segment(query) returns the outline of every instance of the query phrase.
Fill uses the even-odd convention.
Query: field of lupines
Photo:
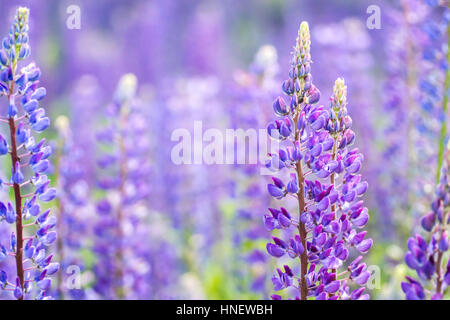
[[[448,0],[332,0],[180,0],[174,1],[64,0],[0,0],[0,300],[226,299],[298,299],[305,300],[450,299],[449,227],[450,223],[450,144],[449,140],[450,50],[450,5]]]

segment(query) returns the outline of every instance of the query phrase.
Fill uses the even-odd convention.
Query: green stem
[[[445,148],[445,142],[447,134],[446,119],[443,119],[441,126],[439,142],[438,161],[438,165],[436,175],[436,182],[439,183],[440,173],[443,163],[444,154]],[[448,117],[448,107],[449,97],[448,93],[450,84],[450,68],[447,68],[444,86],[443,109],[443,113],[444,117]],[[447,44],[450,45],[450,24],[447,28]],[[447,61],[447,65],[450,65],[450,52],[448,49],[446,57]],[[450,8],[450,3],[449,6]]]

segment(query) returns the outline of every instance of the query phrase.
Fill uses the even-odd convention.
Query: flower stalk
[[[447,50],[446,57],[447,67],[445,73],[445,78],[443,96],[442,108],[444,116],[448,115],[449,92],[450,88],[450,68],[447,66],[450,66],[450,52],[449,48],[450,40],[450,24],[448,24],[447,29]],[[441,123],[439,139],[438,164],[437,168],[436,179],[437,183],[439,182],[440,174],[444,159],[445,145],[447,137],[447,123],[445,119]],[[450,1],[448,5],[450,9]]]
[[[348,274],[339,272],[342,278],[338,280],[338,270],[343,267],[353,246],[361,253],[367,253],[372,245],[372,239],[365,239],[366,231],[356,232],[368,222],[368,210],[359,199],[367,189],[368,185],[358,173],[362,165],[363,157],[356,149],[347,149],[353,142],[356,134],[351,130],[352,120],[347,114],[346,87],[343,79],[337,79],[329,108],[316,105],[320,99],[320,91],[312,84],[309,28],[307,22],[301,22],[288,80],[284,81],[282,88],[290,100],[287,104],[282,97],[278,97],[273,104],[275,114],[282,119],[271,122],[268,126],[269,136],[282,144],[278,154],[271,154],[271,158],[265,166],[275,172],[286,170],[290,172],[290,179],[287,184],[277,177],[272,177],[273,183],[268,185],[268,191],[271,196],[280,200],[288,196],[297,198],[299,214],[298,221],[294,220],[286,208],[275,209],[269,208],[270,214],[264,215],[264,222],[267,230],[281,229],[289,233],[291,227],[295,227],[295,234],[287,241],[273,236],[273,243],[267,243],[267,252],[274,257],[279,258],[287,254],[291,259],[300,259],[300,274],[295,276],[289,264],[277,269],[272,281],[276,292],[289,287],[298,288],[299,295],[294,298],[304,300],[314,297],[316,299],[367,299],[369,295],[363,293],[365,284],[370,275],[360,256],[347,266]],[[361,287],[350,293],[349,282],[354,282]],[[273,295],[272,299],[281,299],[281,295]],[[291,142],[284,147],[284,141]],[[336,176],[342,177],[338,182]]]
[[[15,19],[8,36],[3,39],[0,51],[0,96],[6,96],[8,103],[6,120],[9,128],[9,147],[5,138],[0,135],[0,155],[10,154],[11,162],[11,179],[7,185],[13,188],[15,208],[10,202],[6,204],[0,202],[0,221],[5,221],[10,224],[15,224],[15,232],[11,232],[9,253],[4,245],[0,244],[1,253],[0,258],[5,259],[6,255],[14,257],[16,266],[15,288],[12,292],[16,299],[23,300],[33,290],[31,285],[34,281],[38,289],[35,299],[50,299],[47,293],[51,285],[51,280],[48,276],[56,273],[59,268],[59,263],[51,263],[52,255],[46,255],[48,248],[56,239],[56,232],[51,230],[56,224],[56,219],[50,215],[50,210],[41,212],[38,199],[45,202],[53,200],[56,195],[56,189],[48,187],[50,182],[45,174],[49,166],[48,159],[52,152],[51,148],[45,145],[45,138],[37,143],[31,134],[31,130],[41,132],[48,128],[50,121],[45,115],[44,109],[39,107],[39,101],[45,97],[47,91],[42,87],[38,87],[40,70],[32,63],[18,71],[18,63],[30,56],[30,50],[28,34],[28,25],[29,9],[20,6],[16,13]],[[0,284],[1,289],[9,290],[13,282],[8,281],[6,272],[1,271]],[[24,237],[24,227],[35,225],[39,228],[31,237]],[[24,170],[30,170],[34,173],[31,178],[26,179]],[[21,188],[32,189],[30,193],[23,194]],[[21,108],[16,104],[20,100]],[[22,154],[19,153],[21,149],[25,149]]]

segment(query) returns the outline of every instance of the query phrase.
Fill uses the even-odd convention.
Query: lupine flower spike
[[[55,126],[58,132],[58,139],[55,150],[54,163],[54,176],[58,191],[58,196],[55,202],[57,221],[56,229],[58,233],[55,252],[61,266],[62,271],[70,270],[70,266],[74,266],[83,267],[83,261],[81,258],[80,248],[84,246],[87,237],[88,221],[92,220],[92,208],[88,208],[89,200],[89,187],[86,181],[86,166],[82,160],[83,152],[80,147],[75,144],[69,120],[66,116],[60,116],[55,119]],[[79,300],[84,297],[84,290],[81,288],[69,288],[64,284],[68,281],[64,276],[68,272],[59,272],[57,276],[56,290],[58,299],[62,299],[69,295]]]
[[[45,145],[45,138],[36,143],[33,131],[39,133],[45,130],[50,124],[50,120],[45,114],[45,110],[41,107],[40,102],[46,95],[46,89],[39,86],[40,69],[32,62],[18,71],[19,63],[30,56],[28,29],[29,9],[21,7],[17,9],[14,22],[10,29],[8,36],[3,39],[0,51],[0,96],[5,97],[8,104],[3,110],[6,115],[0,121],[9,126],[9,139],[0,136],[0,151],[2,155],[10,154],[11,160],[11,182],[1,182],[2,185],[10,187],[13,191],[15,200],[14,205],[10,203],[0,203],[0,220],[15,226],[15,232],[11,233],[9,248],[2,244],[0,249],[3,253],[0,258],[5,259],[7,255],[15,258],[16,266],[16,275],[8,275],[1,270],[1,288],[10,291],[16,299],[22,300],[26,298],[47,299],[52,298],[46,293],[50,290],[51,281],[50,276],[56,273],[59,268],[59,264],[52,261],[52,254],[48,254],[50,245],[56,240],[56,232],[52,230],[56,223],[55,217],[49,214],[49,210],[41,211],[39,201],[46,202],[52,201],[56,194],[56,190],[49,187],[50,182],[46,174],[49,164],[48,159],[52,152],[51,147]],[[28,177],[28,171],[33,173]]]
[[[265,269],[269,262],[269,258],[259,245],[261,241],[266,240],[268,236],[264,226],[256,217],[269,206],[270,198],[265,196],[265,187],[258,175],[259,165],[249,165],[241,166],[237,165],[233,167],[230,177],[231,193],[238,204],[237,213],[232,222],[233,237],[235,248],[236,260],[242,261],[247,268],[243,268],[242,264],[236,264],[236,270],[233,274],[239,275],[240,279],[239,285],[243,287],[247,283],[246,280],[249,276],[253,281],[249,284],[251,290],[266,295],[267,290]],[[230,124],[232,128],[262,128],[272,116],[272,110],[264,108],[268,101],[276,97],[279,87],[276,77],[278,68],[277,51],[273,46],[265,45],[258,50],[248,72],[240,71],[234,74],[236,86],[232,88],[234,103],[238,107],[230,109]],[[262,112],[254,113],[255,106]],[[251,239],[252,249],[249,250],[249,239]]]
[[[99,260],[94,269],[97,275],[97,282],[94,289],[106,299],[131,299],[141,297],[148,297],[148,277],[150,268],[148,260],[144,258],[150,250],[151,239],[146,224],[139,222],[145,217],[146,209],[143,205],[143,200],[147,198],[149,194],[148,183],[149,179],[148,142],[145,135],[146,123],[136,95],[137,87],[137,78],[132,74],[127,74],[122,77],[118,85],[115,98],[109,109],[110,115],[109,127],[98,135],[99,141],[105,146],[109,146],[109,150],[104,153],[97,162],[103,173],[108,173],[108,177],[103,176],[99,182],[101,189],[107,190],[107,195],[97,204],[98,221],[94,231],[98,237],[94,246],[94,250],[99,256]]]
[[[350,250],[361,253],[367,253],[372,245],[372,240],[365,238],[367,232],[361,230],[369,220],[368,211],[360,197],[366,192],[368,185],[359,173],[364,157],[355,149],[349,148],[356,138],[352,128],[352,120],[347,113],[347,89],[343,79],[337,79],[334,88],[329,107],[316,105],[320,98],[320,91],[313,85],[311,72],[310,37],[308,23],[302,22],[300,27],[289,73],[289,79],[283,82],[282,89],[288,97],[288,102],[278,96],[273,105],[275,113],[279,118],[268,125],[269,135],[274,139],[279,140],[282,145],[277,155],[272,155],[272,159],[267,163],[267,167],[273,170],[290,171],[290,177],[287,183],[276,177],[272,177],[273,183],[268,185],[268,191],[276,199],[291,197],[296,199],[298,204],[298,216],[297,220],[284,206],[279,209],[270,208],[269,213],[264,216],[265,225],[270,230],[280,229],[285,230],[285,234],[296,233],[286,240],[273,236],[273,242],[267,244],[268,253],[277,258],[287,256],[300,261],[300,273],[296,274],[297,269],[287,264],[277,270],[272,280],[276,291],[288,288],[295,288],[297,293],[293,298],[305,300],[310,297],[317,299],[369,299],[369,294],[363,294],[365,285],[370,275],[360,255],[349,264],[349,257],[355,255]],[[272,299],[281,299],[281,295],[273,295]],[[357,288],[351,291],[350,284],[354,284]]]
[[[450,262],[448,253],[449,245],[450,200],[450,173],[449,169],[450,159],[450,150],[447,150],[447,156],[441,171],[440,180],[435,190],[435,199],[431,204],[431,212],[421,218],[421,227],[430,234],[428,241],[418,233],[407,241],[408,251],[405,258],[406,265],[417,273],[418,279],[408,276],[406,277],[407,281],[401,284],[402,289],[408,300],[442,299],[450,284]]]

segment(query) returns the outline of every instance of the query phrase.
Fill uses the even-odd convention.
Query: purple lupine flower
[[[429,240],[427,240],[418,233],[407,241],[408,251],[405,257],[405,261],[408,267],[417,272],[418,280],[411,277],[406,277],[407,282],[402,282],[401,287],[408,300],[442,299],[450,283],[450,262],[448,258],[449,240],[449,232],[448,227],[450,220],[450,173],[449,169],[450,157],[450,151],[447,149],[447,158],[441,170],[440,180],[435,190],[435,199],[431,205],[431,212],[421,218],[421,225],[424,230],[429,233]]]
[[[398,233],[406,225],[412,225],[414,220],[421,215],[420,211],[422,207],[416,203],[428,203],[428,191],[431,187],[435,173],[422,165],[435,160],[435,153],[432,147],[433,143],[426,136],[421,128],[420,121],[427,119],[421,112],[419,103],[423,94],[419,88],[417,76],[425,69],[420,55],[422,50],[425,46],[424,35],[419,26],[427,16],[428,8],[422,0],[403,1],[401,6],[388,9],[386,17],[386,32],[390,35],[387,39],[386,46],[386,80],[383,90],[384,109],[383,116],[385,124],[380,137],[383,146],[381,157],[377,161],[380,165],[377,170],[378,180],[374,190],[380,214],[384,216],[383,221],[387,221],[387,229],[392,225]],[[411,185],[410,180],[419,182]],[[402,190],[402,192],[392,192],[392,190]],[[413,198],[416,205],[412,206]],[[382,165],[389,162],[389,166]]]
[[[273,183],[269,185],[269,193],[277,199],[292,197],[297,200],[299,213],[297,219],[286,209],[270,209],[270,215],[265,216],[266,226],[270,229],[285,229],[285,234],[295,230],[295,234],[286,240],[273,236],[273,242],[267,244],[267,252],[277,258],[287,256],[300,261],[300,274],[294,277],[290,268],[284,272],[278,271],[278,278],[274,277],[275,290],[290,287],[297,289],[298,294],[294,297],[304,300],[311,296],[317,299],[368,299],[368,294],[362,295],[363,290],[358,288],[350,292],[350,283],[362,288],[371,276],[360,256],[351,263],[347,263],[352,251],[363,254],[369,251],[373,243],[371,239],[365,239],[366,232],[361,230],[369,220],[368,210],[363,204],[361,197],[367,189],[367,184],[359,173],[363,160],[363,155],[355,148],[349,147],[354,143],[355,135],[351,128],[352,120],[347,113],[347,89],[342,78],[336,80],[329,108],[317,104],[321,92],[312,84],[309,28],[307,22],[301,22],[289,73],[289,79],[283,82],[282,89],[289,99],[278,98],[274,104],[274,111],[281,119],[269,124],[269,135],[279,140],[282,145],[276,162],[272,161],[270,166],[274,169],[289,170],[291,174],[288,183],[279,178],[273,177]]]
[[[85,243],[87,228],[87,221],[93,220],[92,209],[89,205],[89,186],[86,180],[86,167],[83,161],[83,151],[74,142],[70,126],[69,119],[65,116],[59,116],[55,121],[55,126],[58,132],[58,141],[55,149],[55,155],[54,174],[59,192],[56,200],[57,214],[57,222],[56,229],[59,235],[57,240],[55,253],[61,265],[61,270],[66,270],[70,266],[78,266],[81,270],[84,266],[79,251]],[[57,276],[56,291],[56,295],[58,299],[63,299],[68,296],[78,299],[83,299],[85,293],[83,289],[67,289],[64,285],[67,280],[64,276],[64,272],[59,272]]]
[[[149,195],[148,185],[150,169],[148,161],[148,141],[146,137],[146,123],[142,113],[141,102],[135,97],[137,88],[137,78],[132,74],[127,74],[121,78],[114,100],[109,109],[110,117],[109,126],[98,137],[101,144],[109,147],[98,160],[98,165],[103,173],[107,173],[107,177],[99,179],[99,188],[107,192],[105,197],[100,200],[97,205],[98,218],[94,229],[96,237],[94,249],[98,256],[98,260],[94,268],[97,280],[94,286],[95,291],[105,299],[123,299],[144,298],[148,297],[149,288],[146,284],[148,275],[151,270],[150,262],[140,256],[139,252],[148,250],[151,239],[146,223],[140,223],[146,219],[147,210],[143,203]]]
[[[381,158],[377,161],[380,165],[378,169],[378,182],[373,193],[376,194],[379,212],[383,217],[383,226],[391,221],[395,224],[397,237],[401,236],[401,241],[407,241],[403,231],[418,225],[418,221],[432,200],[433,181],[437,173],[431,163],[438,163],[440,158],[436,146],[438,140],[442,148],[442,141],[439,132],[446,124],[449,115],[441,110],[448,105],[443,100],[447,91],[444,87],[446,69],[444,61],[447,44],[445,10],[433,12],[422,0],[403,1],[400,9],[393,8],[387,12],[386,31],[389,36],[386,43],[386,83],[384,88],[385,108],[383,116],[387,118],[387,124],[381,137],[384,148]],[[435,30],[439,30],[440,38],[436,38]],[[393,190],[402,190],[402,192],[393,192]],[[395,260],[401,262],[401,256]]]
[[[439,141],[437,155],[434,148],[430,148],[432,151],[418,153],[422,157],[418,160],[424,163],[435,161],[436,156],[438,164],[436,172],[436,180],[438,183],[444,159],[445,146],[448,140],[447,124],[450,119],[448,112],[448,105],[450,82],[450,56],[448,53],[448,36],[449,30],[450,10],[447,3],[433,3],[427,2],[432,7],[420,25],[420,30],[423,35],[423,40],[421,44],[421,49],[422,58],[419,73],[418,86],[420,93],[420,112],[415,120],[415,125],[420,133],[419,137],[425,137],[424,141],[419,145],[432,145],[436,140]]]
[[[258,176],[259,164],[236,165],[233,167],[233,173],[229,175],[234,187],[231,191],[231,195],[238,205],[237,213],[232,222],[236,259],[236,270],[232,270],[233,275],[241,277],[240,286],[249,283],[245,280],[250,277],[252,281],[249,285],[248,290],[266,295],[267,291],[266,276],[265,270],[270,262],[260,245],[260,240],[267,240],[268,236],[267,231],[257,218],[270,204],[270,199],[264,196],[266,187]],[[275,98],[278,90],[278,85],[276,79],[278,69],[277,52],[273,46],[265,45],[258,50],[252,63],[249,71],[238,71],[234,73],[234,82],[230,89],[230,93],[234,107],[230,109],[230,124],[233,129],[263,128],[272,115],[271,110],[263,108],[268,100]],[[254,113],[255,108],[261,109],[261,112]],[[241,267],[244,262],[247,268]]]
[[[9,254],[14,257],[16,262],[16,275],[8,275],[2,271],[2,289],[11,291],[16,299],[22,300],[33,296],[33,281],[38,289],[34,294],[35,299],[48,299],[52,298],[47,294],[51,284],[50,275],[56,273],[59,264],[51,262],[53,255],[48,253],[49,247],[56,239],[56,232],[52,230],[56,223],[56,217],[49,215],[49,211],[41,212],[39,201],[46,202],[52,201],[56,194],[56,190],[50,187],[46,174],[48,167],[48,158],[51,154],[51,148],[45,145],[45,138],[37,142],[31,132],[42,132],[49,126],[50,122],[39,102],[46,96],[46,89],[39,86],[40,69],[32,62],[18,71],[19,63],[30,55],[28,28],[29,9],[20,6],[17,10],[14,22],[10,29],[9,35],[3,39],[1,48],[0,95],[7,98],[8,107],[4,109],[7,117],[0,120],[9,126],[10,138],[9,149],[11,156],[11,169],[12,173],[10,183],[2,183],[13,189],[15,199],[14,206],[10,203],[0,205],[2,214],[1,219],[10,224],[15,224],[15,232],[11,232]],[[5,137],[1,139],[4,146]],[[33,173],[30,178],[28,171]]]

